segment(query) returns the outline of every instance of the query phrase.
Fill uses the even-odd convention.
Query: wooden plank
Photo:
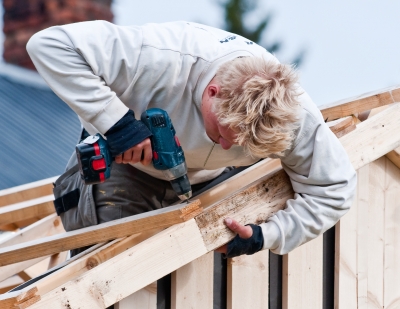
[[[400,146],[400,140],[398,132],[400,132],[400,104],[394,104],[385,110],[373,117],[357,125],[357,129],[354,131],[342,137],[340,140],[346,151],[355,169],[357,169],[381,157],[387,153]]]
[[[333,103],[326,105],[320,107],[323,117],[328,121],[330,121],[348,116],[382,106],[398,102],[400,102],[400,90],[399,86],[396,86],[368,93],[352,98],[343,100]]]
[[[384,220],[385,224],[385,229],[384,274],[384,308],[391,309],[400,308],[400,243],[400,224],[400,170],[388,160],[386,160],[385,173],[385,202],[384,206],[385,210],[385,216]]]
[[[19,203],[13,204],[6,206],[0,207],[0,225],[12,223],[32,218],[42,218],[51,214],[55,212],[53,203],[54,197],[52,194],[47,196],[38,198]]]
[[[384,218],[385,212],[385,158],[383,157],[370,164],[369,202],[368,213],[368,268],[367,272],[368,288],[368,308],[384,308],[383,297],[384,283],[383,279],[384,267],[384,251],[385,227],[384,229],[385,222]]]
[[[114,309],[157,309],[157,284],[156,282],[138,291],[123,299],[114,305]]]
[[[369,251],[368,236],[368,228],[369,224],[368,217],[370,201],[369,187],[370,181],[370,163],[366,169],[362,168],[359,174],[361,178],[358,187],[358,203],[357,231],[358,235],[357,240],[357,245],[356,249],[357,253],[357,281],[358,287],[357,294],[358,308],[361,309],[368,308],[368,255]]]
[[[90,245],[97,243],[128,236],[143,231],[168,227],[177,223],[183,222],[202,211],[198,199],[190,204],[183,204],[169,207],[101,224],[73,231],[51,236],[0,249],[0,265],[6,265],[43,256],[51,255],[60,252]]]
[[[230,309],[255,308],[267,308],[269,299],[268,294],[269,279],[268,272],[269,250],[264,250],[258,252],[253,255],[244,255],[230,259],[228,259],[227,294],[227,308]]]
[[[213,308],[213,280],[214,258],[214,252],[210,252],[178,269],[172,273],[171,284],[172,284],[171,293],[171,309],[203,308]]]
[[[8,189],[0,190],[0,206],[4,206],[14,204],[52,194],[53,182],[60,176],[57,176],[26,184],[14,187]]]
[[[321,236],[295,249],[288,254],[283,256],[283,287],[282,308],[287,309],[305,308],[310,309],[319,309],[323,307],[322,290],[323,283],[322,274],[323,248],[323,238]]]

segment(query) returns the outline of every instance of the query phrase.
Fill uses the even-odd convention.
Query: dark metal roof
[[[8,74],[0,73],[0,189],[3,189],[43,179],[59,175],[63,172],[66,164],[73,151],[79,137],[80,123],[75,113],[44,84],[37,73],[19,68],[7,67]],[[33,75],[33,79],[29,80],[28,75]]]

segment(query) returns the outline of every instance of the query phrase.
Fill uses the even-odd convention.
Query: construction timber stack
[[[214,250],[235,236],[223,225],[223,218],[230,216],[242,223],[260,223],[284,207],[285,203],[293,194],[290,182],[277,160],[266,159],[204,193],[190,205],[184,204],[71,232],[64,232],[59,218],[54,214],[52,188],[54,178],[0,191],[0,229],[16,231],[11,237],[0,241],[0,299],[0,309],[22,308],[83,309],[105,308],[114,304],[116,309],[138,308],[151,309],[161,308],[157,301],[157,280],[171,273],[170,307],[179,309],[194,308],[213,308],[213,294]],[[268,251],[262,251],[252,256],[242,256],[228,260],[226,280],[226,308],[279,308],[366,308],[400,308],[400,181],[400,99],[400,88],[394,87],[320,108],[322,113],[331,129],[341,141],[358,173],[358,186],[355,200],[350,212],[334,227],[334,249],[327,250],[326,238],[320,237],[283,256],[279,271],[280,281],[278,299],[268,291],[269,277],[274,272]],[[7,292],[16,286],[53,268],[52,273],[15,291]],[[90,245],[95,245],[74,258],[66,260],[68,250]],[[332,262],[332,276],[327,275],[326,264]]]

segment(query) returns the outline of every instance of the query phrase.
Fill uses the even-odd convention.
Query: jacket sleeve
[[[75,111],[83,121],[89,123],[101,133],[104,134],[128,112],[128,108],[119,98],[132,82],[135,74],[142,44],[142,35],[139,27],[120,27],[104,21],[93,21],[52,27],[36,33],[29,41],[27,45],[27,50],[38,71],[53,91]]]
[[[269,249],[278,254],[285,254],[299,246],[315,238],[334,225],[350,209],[356,186],[356,173],[344,149],[339,141],[324,122],[318,109],[312,106],[311,100],[305,93],[301,99],[311,103],[303,107],[300,129],[291,151],[281,159],[283,168],[289,176],[295,193],[294,198],[287,201],[285,209],[278,212],[265,223],[261,224],[264,238],[264,244],[263,249]]]

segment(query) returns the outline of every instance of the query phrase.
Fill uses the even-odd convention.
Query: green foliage
[[[273,16],[273,13],[266,14],[253,29],[250,29],[245,22],[246,17],[257,9],[258,4],[258,0],[220,0],[219,4],[224,9],[225,17],[225,30],[242,36],[262,46],[272,53],[278,52],[282,46],[282,42],[278,41],[270,43],[266,41],[264,36]],[[303,59],[305,52],[301,51],[292,63],[299,66]]]

